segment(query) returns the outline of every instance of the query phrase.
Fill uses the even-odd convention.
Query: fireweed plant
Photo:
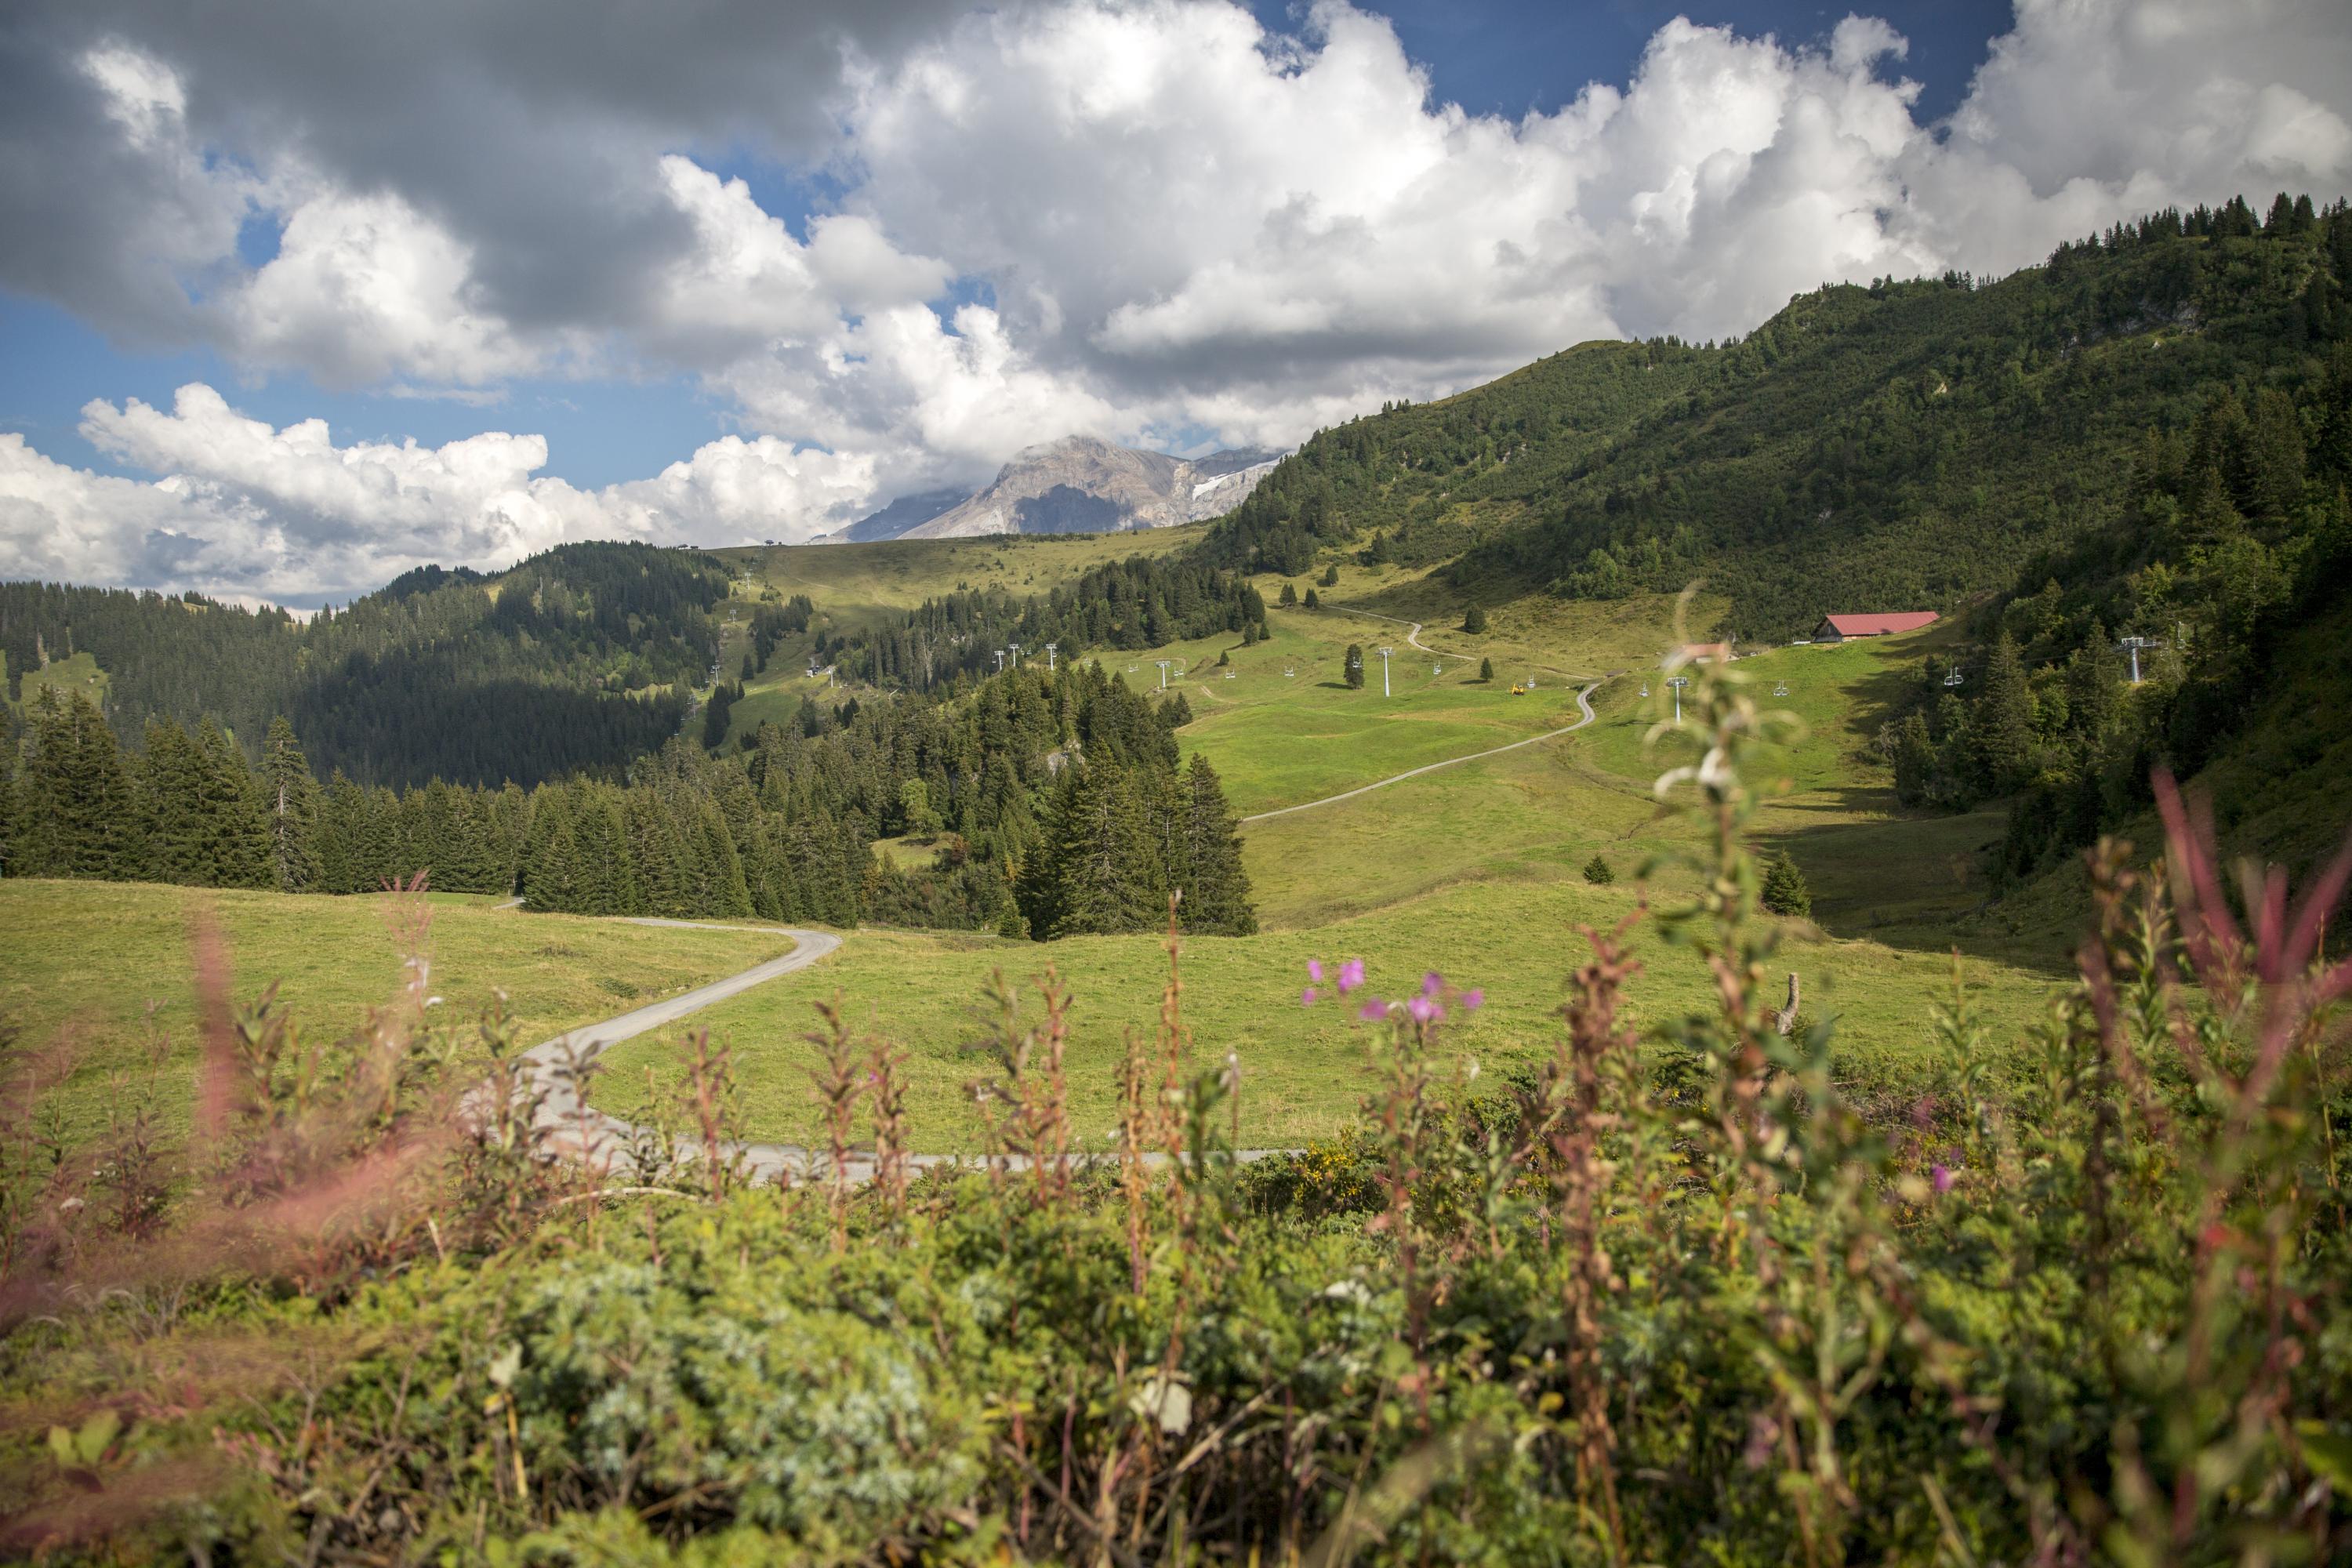
[[[0,1546],[58,1562],[649,1563],[2323,1563],[2352,1557],[2352,1382],[2343,1002],[2352,969],[2321,952],[2347,861],[2294,900],[2278,873],[2224,868],[2200,807],[2158,779],[2166,842],[2151,868],[2109,843],[2089,858],[2097,913],[2072,983],[2029,1038],[1990,1040],[1961,983],[1920,1008],[1946,1064],[1931,1095],[1900,1101],[1842,1075],[1831,1019],[1784,1034],[1769,1000],[1776,928],[1758,916],[1750,776],[1776,726],[1729,666],[1694,667],[1662,798],[1706,819],[1678,902],[1578,937],[1554,1053],[1537,1071],[1497,1084],[1447,1049],[1445,1030],[1482,998],[1444,980],[1318,963],[1297,1002],[1355,1014],[1372,1072],[1355,1130],[1298,1155],[1246,1160],[1233,1146],[1245,1063],[1188,1026],[1176,921],[1159,1016],[1129,1032],[1114,1156],[1075,1155],[1061,1047],[1077,998],[1056,978],[994,984],[979,1016],[975,1110],[1001,1152],[985,1169],[927,1164],[905,1146],[898,1047],[859,1035],[842,999],[819,1009],[810,1160],[785,1183],[755,1184],[737,1163],[732,1053],[698,1033],[683,1043],[687,1088],[656,1131],[583,1160],[593,1130],[543,1127],[506,1024],[448,1025],[432,1009],[423,900],[402,902],[411,983],[352,1040],[310,1052],[270,994],[239,1008],[217,941],[196,942],[204,1049],[195,1137],[159,1144],[134,1085],[103,1148],[70,1147],[44,1107],[70,1046],[8,1042],[0,1249]],[[1625,1021],[1647,942],[1687,944],[1712,977],[1707,1005],[1643,1037]]]

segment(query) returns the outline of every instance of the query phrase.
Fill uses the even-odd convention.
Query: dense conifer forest
[[[1180,773],[1172,731],[1187,716],[1179,703],[1149,701],[1093,665],[992,677],[960,700],[806,705],[793,725],[761,725],[746,750],[718,759],[679,736],[614,778],[583,775],[533,788],[361,784],[338,771],[321,786],[289,721],[271,721],[257,768],[209,721],[191,731],[167,717],[150,719],[139,748],[124,748],[88,697],[41,690],[0,773],[0,868],[9,874],[349,894],[425,878],[437,890],[520,895],[536,910],[914,925],[1049,936],[1153,929],[1180,889],[1185,930],[1241,934],[1256,926],[1233,820],[1213,768],[1200,759]],[[908,871],[872,852],[877,838],[905,836],[933,845],[929,866]]]
[[[1138,650],[1231,631],[1250,639],[1263,635],[1267,606],[1244,573],[1209,564],[1190,552],[1171,558],[1134,557],[1097,568],[1045,595],[1015,596],[998,589],[960,590],[891,618],[877,628],[822,638],[818,657],[836,663],[845,679],[925,691],[957,679],[992,673],[1000,665],[995,653],[1013,645],[1039,653],[1050,643],[1069,655],[1092,647]]]

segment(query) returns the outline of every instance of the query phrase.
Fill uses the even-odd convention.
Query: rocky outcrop
[[[1160,453],[1124,447],[1089,437],[1072,437],[1020,451],[979,494],[907,531],[903,538],[951,538],[1008,533],[1107,532],[1171,526],[1220,515],[1240,502],[1279,458],[1279,454],[1253,450],[1218,452],[1200,459],[1181,459]]]

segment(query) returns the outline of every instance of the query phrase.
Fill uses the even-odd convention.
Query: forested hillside
[[[1391,408],[1315,437],[1213,531],[1207,553],[1221,563],[1297,572],[1336,547],[1413,564],[1452,560],[1448,578],[1483,592],[1544,590],[1585,598],[1675,589],[1696,577],[1733,603],[1727,629],[1751,638],[1801,636],[1827,611],[1954,606],[1973,592],[2007,587],[2028,561],[2122,521],[2134,503],[2134,468],[2150,430],[2185,432],[2219,388],[2294,390],[2316,383],[2326,347],[2352,333],[2352,217],[2282,196],[2263,220],[2238,200],[2217,210],[2157,213],[1997,282],[1964,277],[1832,288],[1801,297],[1747,337],[1701,346],[1667,340],[1583,345],[1444,402]]]
[[[0,758],[0,874],[331,893],[364,892],[424,876],[438,890],[522,895],[532,909],[588,913],[870,922],[1053,936],[1155,929],[1179,889],[1186,930],[1237,935],[1256,927],[1233,819],[1213,768],[1202,758],[1180,771],[1172,730],[1189,717],[1181,699],[1154,703],[1093,665],[1069,664],[1052,674],[1034,668],[989,679],[957,700],[805,705],[793,726],[761,725],[748,749],[717,760],[679,736],[612,779],[581,776],[536,787],[362,786],[339,771],[321,787],[291,723],[272,721],[257,770],[208,721],[191,733],[169,718],[150,719],[138,749],[122,748],[89,698],[43,689],[31,704],[20,745]],[[874,853],[876,839],[900,835],[930,844],[929,865],[909,871]]]
[[[1096,646],[1139,650],[1230,630],[1254,643],[1264,632],[1266,605],[1243,573],[1206,563],[1196,550],[1173,558],[1137,556],[1097,567],[1043,595],[1019,595],[994,589],[961,589],[887,619],[879,626],[820,640],[818,657],[837,663],[845,678],[920,691],[1001,668],[996,653],[1015,645],[1041,657],[1049,643],[1068,655]]]
[[[23,675],[74,652],[92,654],[108,675],[107,716],[120,739],[136,742],[154,717],[194,728],[214,720],[254,759],[272,718],[293,719],[322,773],[339,770],[369,784],[537,782],[583,769],[612,770],[656,747],[683,722],[687,688],[698,683],[718,646],[711,608],[726,593],[725,571],[711,558],[625,543],[561,546],[495,576],[428,568],[305,624],[273,607],[252,611],[200,598],[33,583],[0,584],[0,642],[13,701],[21,701]]]

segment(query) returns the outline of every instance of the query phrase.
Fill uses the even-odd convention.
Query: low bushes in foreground
[[[1116,1160],[1074,1160],[1061,1068],[1066,994],[999,986],[974,1097],[1004,1157],[980,1170],[923,1169],[899,1134],[898,1052],[826,1013],[814,1088],[828,1133],[798,1182],[753,1186],[732,1158],[730,1059],[698,1037],[679,1127],[642,1135],[609,1168],[550,1158],[570,1131],[536,1128],[511,1042],[494,1018],[467,1045],[425,1023],[425,975],[358,1040],[310,1058],[267,1003],[239,1014],[214,991],[200,1142],[163,1169],[127,1110],[114,1143],[88,1156],[44,1144],[30,1056],[13,1050],[0,1468],[9,1551],[100,1561],[596,1563],[806,1562],[2324,1563],[2352,1552],[2352,1344],[2342,1121],[2352,1107],[2339,1006],[2352,973],[2319,952],[2347,861],[2291,906],[2282,879],[2250,877],[2234,903],[2192,809],[2162,785],[2169,837],[2159,868],[2140,874],[2116,845],[2092,858],[2100,912],[2074,986],[2030,1040],[1987,1041],[1958,987],[1932,1014],[1946,1068],[1933,1095],[1872,1115],[1839,1076],[1830,1025],[1780,1034],[1738,766],[1769,727],[1728,671],[1699,671],[1710,749],[1660,788],[1695,791],[1717,827],[1700,896],[1636,929],[1585,932],[1549,1065],[1510,1086],[1438,1069],[1443,1030],[1479,997],[1432,974],[1398,997],[1352,963],[1313,975],[1307,1004],[1359,1013],[1380,1079],[1354,1133],[1300,1154],[1246,1162],[1231,1148],[1239,1063],[1186,1030],[1177,943],[1157,1025],[1130,1037]],[[1637,1039],[1619,1011],[1647,941],[1696,946],[1717,980],[1717,1006]],[[1987,1069],[1997,1049],[2028,1054],[2021,1089]]]

